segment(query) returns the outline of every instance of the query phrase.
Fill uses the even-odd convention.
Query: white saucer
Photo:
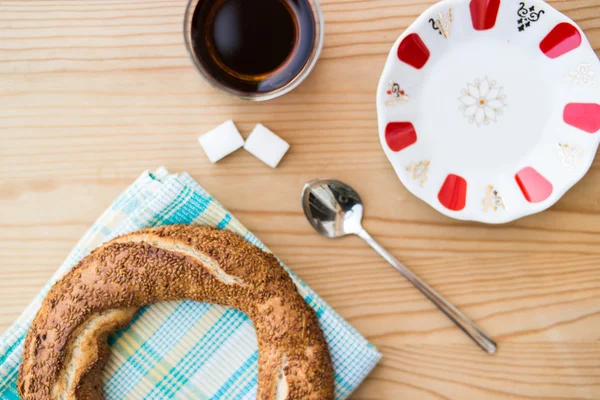
[[[414,194],[442,213],[453,218],[491,223],[507,222],[548,208],[584,175],[590,167],[600,140],[600,63],[582,31],[568,18],[542,1],[476,0],[446,0],[431,7],[408,28],[392,47],[378,87],[377,102],[380,139],[385,152],[403,184]]]

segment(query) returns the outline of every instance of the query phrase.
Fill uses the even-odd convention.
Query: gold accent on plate
[[[390,99],[386,101],[386,105],[395,105],[400,103],[404,103],[409,101],[409,97],[397,82],[391,81],[389,83],[389,88],[386,92]]]
[[[489,209],[496,211],[501,208],[504,209],[506,208],[502,196],[499,195],[498,191],[494,189],[493,185],[488,185],[485,195],[482,202],[483,204],[483,211],[487,213]]]
[[[445,38],[449,38],[451,32],[453,17],[452,12],[452,8],[449,8],[448,12],[446,13],[440,13],[439,12],[437,21],[439,29],[442,34]]]
[[[428,175],[430,163],[429,159],[418,163],[414,162],[408,167],[406,169],[407,172],[412,172],[411,178],[418,181],[422,188],[428,179]]]
[[[452,8],[449,8],[447,13],[438,12],[438,19],[430,18],[428,22],[431,24],[432,29],[436,31],[445,38],[448,39],[450,35],[452,27],[453,16],[452,12]]]
[[[569,73],[565,78],[566,81],[575,84],[580,84],[586,87],[597,86],[598,82],[594,77],[597,73],[591,69],[591,62],[586,63],[582,63],[577,66],[576,69]]]
[[[558,146],[558,152],[563,164],[569,171],[573,171],[575,167],[579,162],[584,153],[582,149],[578,147],[559,143]]]

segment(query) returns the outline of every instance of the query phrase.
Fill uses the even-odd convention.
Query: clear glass
[[[281,96],[289,92],[298,86],[310,73],[313,69],[318,59],[322,49],[324,34],[324,21],[322,12],[319,4],[317,0],[307,0],[311,7],[315,23],[315,39],[311,53],[303,69],[289,82],[285,85],[273,91],[261,93],[255,93],[240,91],[232,88],[220,82],[216,79],[205,69],[195,53],[193,49],[191,34],[191,24],[194,12],[199,2],[204,0],[189,0],[185,13],[184,20],[184,38],[185,44],[191,59],[196,68],[207,82],[213,87],[224,93],[241,99],[253,101],[263,101],[273,99]]]

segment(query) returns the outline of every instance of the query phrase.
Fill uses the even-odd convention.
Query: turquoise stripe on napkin
[[[246,316],[237,310],[215,305],[184,301],[161,303],[145,307],[137,314],[129,327],[110,336],[111,356],[102,376],[106,399],[146,398],[253,399],[257,389],[257,344],[252,324]],[[16,383],[23,342],[29,325],[51,285],[96,247],[116,236],[147,227],[175,223],[205,224],[236,232],[250,242],[268,251],[266,247],[221,205],[187,174],[169,174],[166,169],[160,168],[154,172],[145,172],[113,202],[81,239],[58,270],[12,326],[0,338],[0,399],[17,399]],[[308,304],[315,309],[331,351],[335,372],[335,399],[344,399],[350,395],[377,363],[381,357],[377,350],[346,322],[313,291],[288,270]]]

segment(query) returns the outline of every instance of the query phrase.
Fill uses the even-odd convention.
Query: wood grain
[[[208,87],[192,67],[182,42],[183,0],[1,1],[0,7],[0,333],[6,329],[55,270],[87,227],[141,171],[161,165],[190,173],[264,241],[314,289],[384,353],[382,362],[355,394],[353,399],[600,399],[600,162],[598,157],[587,176],[550,210],[501,227],[459,222],[445,218],[408,193],[397,180],[380,147],[377,136],[374,91],[388,51],[394,40],[433,0],[322,0],[327,25],[324,52],[313,74],[295,92],[268,103],[254,104],[227,98]],[[298,197],[304,182],[319,176],[332,176],[352,184],[361,194],[366,204],[365,226],[390,250],[497,339],[501,348],[495,357],[485,355],[398,274],[355,237],[331,242],[314,234],[302,215]],[[197,136],[228,118],[234,119],[245,137],[256,123],[261,121],[292,144],[290,152],[275,171],[241,150],[216,165],[210,165],[196,143]],[[549,2],[581,25],[596,51],[600,55],[600,5],[597,0],[566,0]]]

